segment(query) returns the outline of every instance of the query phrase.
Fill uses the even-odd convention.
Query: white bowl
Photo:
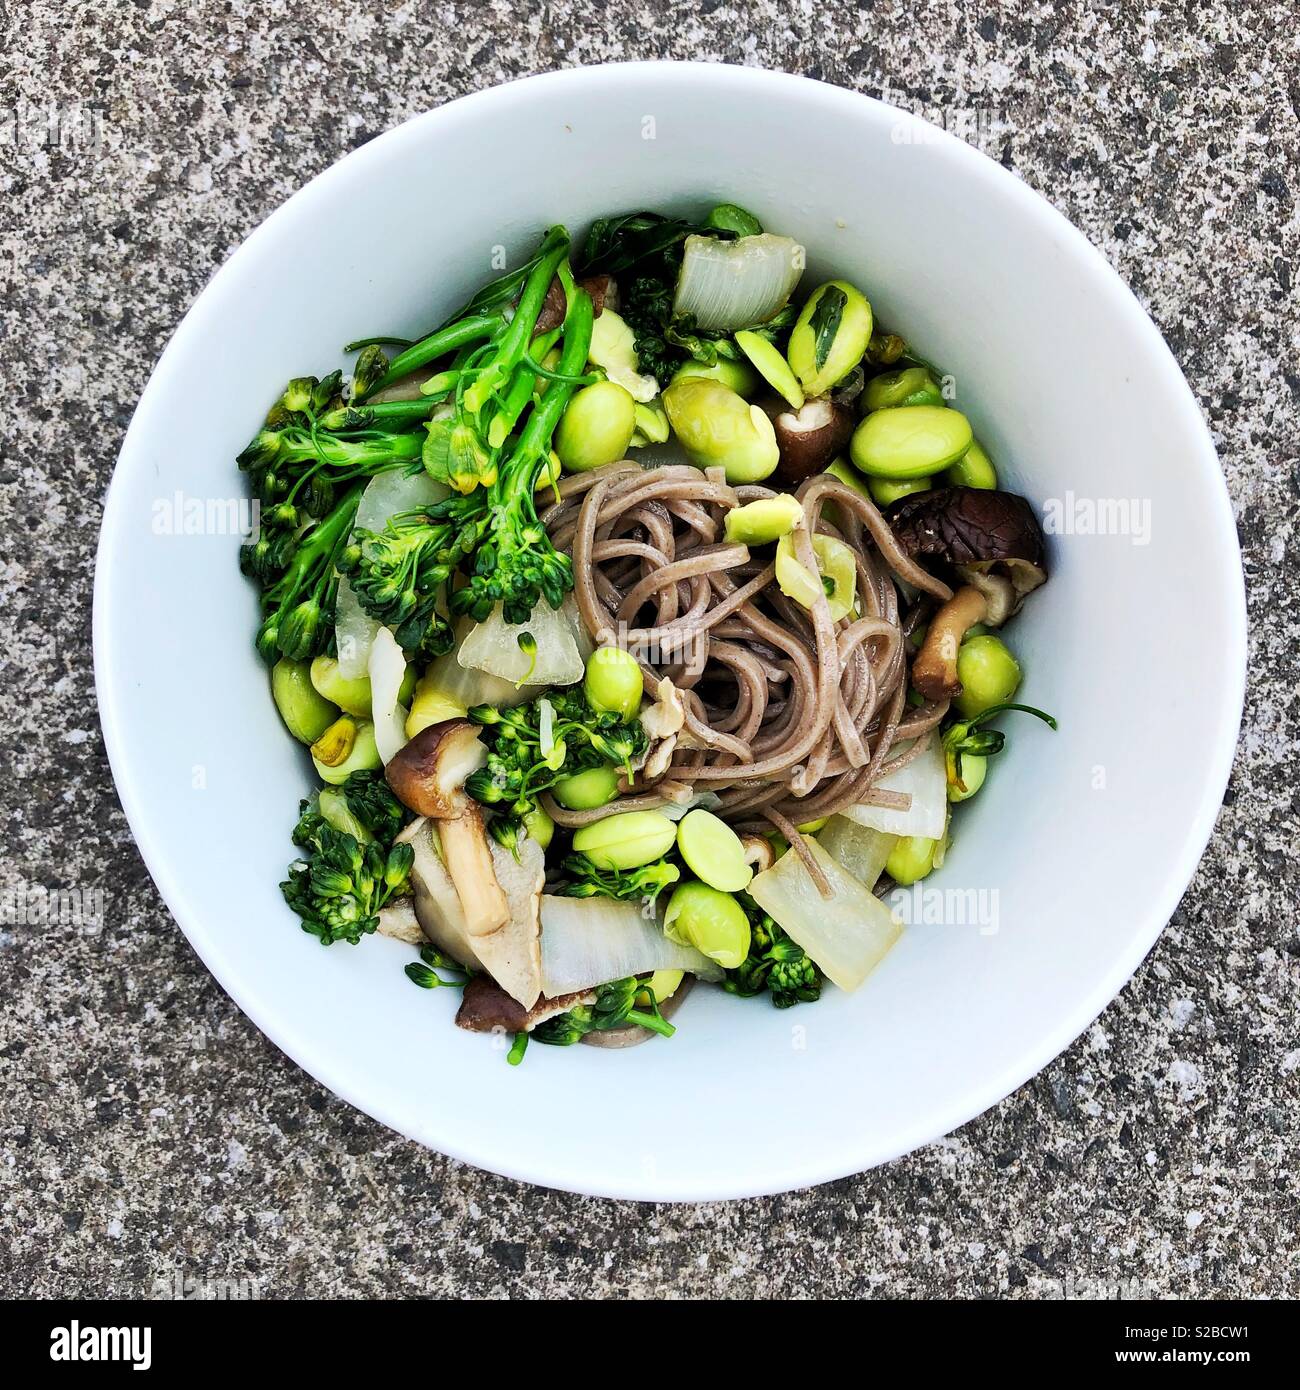
[[[585,1193],[647,1199],[709,1199],[775,1192],[860,1171],[943,1135],[1007,1095],[1064,1049],[1120,990],[1176,907],[1210,833],[1229,770],[1244,689],[1244,599],[1233,517],[1202,414],[1157,331],[1103,258],[1049,204],[973,149],[880,103],[799,78],[715,65],[646,64],[573,70],[508,85],[446,105],[364,146],[303,189],[259,228],[218,273],[180,326],[141,399],[108,494],[96,582],[95,643],[99,706],[118,789],[144,858],[174,916],[224,987],[277,1045],[339,1095],[414,1140],[503,1174]],[[676,1038],[625,1052],[535,1048],[517,1070],[488,1039],[453,1028],[454,994],[417,991],[401,974],[411,950],[381,938],[323,949],[301,931],[279,895],[297,801],[312,785],[306,758],[280,727],[253,644],[256,597],[237,569],[238,536],[161,534],[182,499],[240,498],[244,484],[232,460],[287,377],[332,369],[344,342],[374,332],[418,334],[491,276],[497,247],[520,259],[551,220],[579,229],[609,210],[702,208],[734,200],[810,248],[810,285],[831,272],[863,286],[881,319],[946,367],[1007,485],[1037,502],[1130,499],[1149,509],[1150,536],[1053,536],[1050,578],[1009,636],[1028,673],[1021,697],[1059,716],[1058,735],[1021,716],[931,889],[996,891],[948,899],[973,925],[913,925],[861,991],[788,1012],[703,989],[682,1009]]]

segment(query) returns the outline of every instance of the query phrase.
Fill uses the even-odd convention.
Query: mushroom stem
[[[915,689],[930,702],[958,696],[963,687],[957,675],[957,656],[962,639],[971,627],[984,620],[987,609],[986,597],[971,585],[959,589],[937,612],[930,623],[923,643],[912,665],[911,682]]]
[[[460,899],[468,934],[471,938],[490,935],[505,926],[509,919],[509,906],[497,878],[481,814],[472,803],[459,818],[438,822],[438,834],[448,873]]]

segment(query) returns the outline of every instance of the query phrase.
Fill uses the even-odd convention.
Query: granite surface
[[[1300,489],[1296,297],[1300,68],[1290,4],[1025,0],[1009,4],[781,3],[406,3],[0,0],[8,59],[0,76],[3,303],[2,517],[4,922],[0,929],[0,1294],[168,1293],[708,1296],[1297,1295],[1297,1236],[1298,928],[1297,535]],[[93,709],[89,602],[100,501],[135,400],[166,338],[216,266],[286,196],[349,149],[408,116],[469,90],[551,67],[639,57],[698,57],[789,69],[900,102],[969,135],[1072,218],[1134,288],[1169,340],[1212,424],[1240,524],[1252,621],[1250,685],[1237,763],[1208,855],[1173,921],[1139,974],[1087,1033],[1032,1083],[948,1139],[874,1172],[774,1200],[675,1208],[601,1202],[525,1187],[422,1151],[336,1100],[262,1039],[201,966],[154,893],[115,798]],[[43,891],[65,890],[56,910],[105,896],[102,925],[42,926]]]

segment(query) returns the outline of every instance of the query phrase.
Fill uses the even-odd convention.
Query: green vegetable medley
[[[694,979],[785,1009],[863,982],[902,929],[894,897],[944,865],[954,809],[980,792],[1007,736],[991,722],[1016,711],[1055,721],[1015,699],[1025,675],[1000,630],[1048,576],[1034,509],[1005,490],[946,376],[876,320],[864,290],[847,277],[803,287],[805,249],[732,202],[691,217],[644,210],[598,218],[579,241],[551,226],[527,259],[421,338],[375,337],[348,344],[352,368],[290,379],[238,460],[260,511],[239,563],[261,595],[256,641],[285,727],[308,750],[320,787],[300,804],[283,896],[307,932],[326,945],[380,933],[419,949],[405,974],[424,990],[451,991],[462,1027],[515,1036],[508,1060],[521,1062],[528,1042],[621,1044],[675,1035],[669,1019]],[[703,640],[714,664],[693,669],[680,648],[651,652],[622,633]]]

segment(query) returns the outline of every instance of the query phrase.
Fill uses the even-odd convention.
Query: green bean
[[[733,897],[702,882],[686,882],[674,891],[664,916],[664,933],[671,941],[694,947],[726,969],[737,969],[748,956],[750,941],[750,925],[746,914]]]
[[[746,860],[742,842],[733,830],[718,817],[705,810],[697,809],[688,813],[679,823],[677,829],[677,845],[684,861],[696,876],[711,887],[727,893],[738,892],[747,888],[753,876],[753,870]]]
[[[625,457],[635,426],[635,403],[628,390],[612,381],[601,381],[585,387],[574,393],[565,410],[555,435],[555,450],[566,470],[573,472],[589,471]]]
[[[787,350],[788,360],[808,396],[823,395],[852,372],[864,356],[871,337],[873,319],[871,306],[859,290],[845,280],[835,280],[819,286],[805,303],[791,332]]]
[[[357,720],[348,715],[341,715],[313,744],[311,750],[314,766],[323,780],[334,785],[342,784],[352,772],[360,770],[378,770],[383,766],[376,745],[373,724],[368,720]]]
[[[869,413],[857,427],[850,444],[850,456],[855,466],[865,474],[894,479],[927,477],[940,472],[962,457],[970,448],[972,436],[969,420],[958,411],[931,405],[886,408]]]
[[[901,837],[886,860],[885,871],[901,886],[908,886],[927,876],[933,870],[933,863],[939,840],[923,837]]]
[[[950,486],[963,486],[994,491],[998,485],[997,472],[989,456],[977,440],[972,440],[970,447],[962,458],[948,468],[943,475],[943,482]]]
[[[780,494],[774,497],[761,499],[735,508],[726,513],[724,524],[725,539],[729,542],[750,545],[760,545],[778,541],[793,530],[803,515],[802,505],[792,494]]]
[[[308,662],[281,658],[271,670],[272,698],[285,725],[294,738],[305,744],[313,744],[334,721],[338,713],[336,707],[315,688],[310,677]]]
[[[639,663],[631,653],[615,645],[595,649],[587,659],[584,689],[588,701],[597,712],[616,713],[625,721],[632,719],[639,713],[643,689],[643,680]]]
[[[966,718],[972,718],[992,706],[1006,702],[1014,695],[1021,682],[1021,668],[1010,651],[1000,639],[991,635],[981,635],[963,642],[957,654],[957,673],[963,688],[954,701],[955,708]]]
[[[569,810],[590,810],[599,808],[614,800],[619,794],[617,773],[611,767],[596,767],[561,780],[554,785],[553,792],[556,800]]]
[[[941,388],[926,368],[914,367],[883,374],[868,381],[862,395],[862,413],[880,409],[927,405],[942,406],[946,404]]]
[[[311,682],[319,694],[336,705],[344,712],[358,717],[370,717],[372,704],[371,685],[368,676],[350,678],[340,675],[338,659],[323,655],[317,657],[311,662],[310,671]]]
[[[757,406],[752,406],[721,382],[700,378],[676,379],[663,394],[663,401],[675,433],[690,458],[699,467],[723,466],[729,484],[757,483],[775,471],[780,455],[771,419]]]
[[[624,871],[642,867],[659,859],[672,847],[676,837],[677,826],[660,812],[640,811],[616,814],[577,830],[573,837],[573,847],[600,868]]]

